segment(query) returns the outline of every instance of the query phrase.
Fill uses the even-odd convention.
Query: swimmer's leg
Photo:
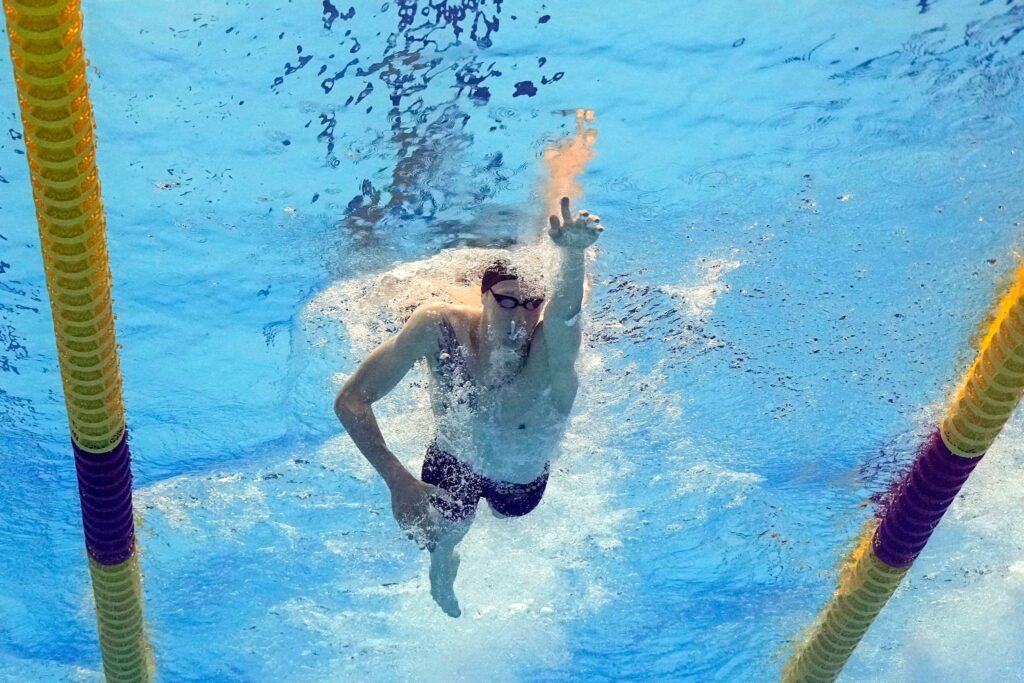
[[[454,583],[459,567],[460,559],[455,547],[467,533],[472,523],[473,517],[471,516],[465,519],[453,521],[445,520],[438,530],[435,543],[430,551],[431,559],[430,573],[431,595],[444,612],[452,617],[460,617],[461,611],[454,589]]]

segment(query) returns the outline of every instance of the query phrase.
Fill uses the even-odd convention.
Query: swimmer
[[[455,548],[468,531],[482,497],[497,517],[520,517],[539,505],[547,484],[550,460],[557,448],[579,386],[574,366],[581,346],[580,313],[584,290],[585,252],[603,230],[598,216],[583,210],[572,216],[569,197],[560,199],[561,219],[552,214],[548,234],[561,256],[550,297],[546,298],[506,260],[493,261],[482,273],[479,306],[427,303],[416,309],[396,336],[379,345],[360,365],[338,393],[333,407],[344,428],[390,489],[392,509],[399,526],[431,555],[431,595],[447,615],[457,618],[462,613],[453,588],[460,562]],[[387,448],[371,406],[390,392],[420,358],[427,363],[436,430],[418,478]]]

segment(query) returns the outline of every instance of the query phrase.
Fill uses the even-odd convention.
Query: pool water
[[[1023,220],[1024,4],[1015,0],[865,0],[861,2],[533,2],[414,0],[354,6],[317,2],[160,4],[85,1],[84,10],[133,463],[146,614],[161,681],[626,681],[772,681],[836,585],[836,567],[889,483],[907,466],[973,356],[979,325],[1015,270]],[[574,133],[576,108],[594,109],[595,155],[580,178],[585,205],[607,225],[590,265],[594,293],[585,311],[580,394],[543,504],[527,517],[509,522],[483,513],[462,546],[461,619],[445,617],[429,598],[425,557],[396,530],[386,489],[341,430],[330,406],[340,382],[401,320],[397,302],[428,296],[419,276],[448,274],[538,235],[546,207],[544,150]],[[0,73],[0,623],[0,681],[99,681],[99,657],[74,474],[11,69],[5,52]],[[852,658],[841,681],[1023,680],[1024,530],[1021,526],[1024,421],[1012,420]],[[431,427],[422,377],[413,372],[380,407],[381,426],[393,450],[412,466],[420,464]]]

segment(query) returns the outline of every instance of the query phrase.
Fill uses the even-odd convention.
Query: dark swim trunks
[[[433,504],[444,517],[451,521],[464,520],[474,515],[480,497],[486,498],[492,510],[505,517],[516,517],[525,515],[538,506],[545,491],[549,472],[547,465],[541,476],[533,482],[522,484],[491,480],[474,472],[465,464],[452,455],[431,444],[422,468],[421,480],[447,491],[451,500],[435,496],[431,499]]]

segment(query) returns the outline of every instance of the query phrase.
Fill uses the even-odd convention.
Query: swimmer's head
[[[519,276],[512,268],[509,262],[504,259],[496,259],[489,264],[482,273],[481,284],[481,293],[486,295],[488,291],[491,287],[499,282],[511,280],[518,280]]]
[[[527,340],[539,321],[544,299],[524,283],[508,261],[501,259],[490,263],[481,276],[481,293],[485,324],[492,333],[492,337],[500,341],[503,345],[513,347],[525,346]]]

